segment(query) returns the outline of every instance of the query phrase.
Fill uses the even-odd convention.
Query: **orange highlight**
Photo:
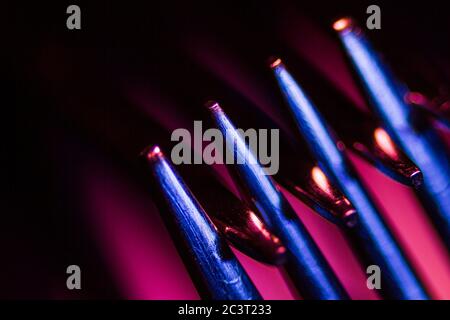
[[[333,29],[337,31],[342,31],[349,28],[352,24],[352,20],[349,18],[342,18],[333,23]]]
[[[269,65],[271,66],[269,67],[274,68],[281,64],[282,60],[281,62],[281,59],[277,58],[279,59],[277,59]]]
[[[398,159],[398,154],[394,143],[391,139],[387,132],[384,129],[380,128],[376,128],[374,132],[374,137],[377,144],[385,153],[393,159]]]
[[[159,146],[156,146],[152,148],[147,154],[147,158],[150,159],[154,158],[154,157],[162,155],[161,148],[160,150]]]
[[[311,172],[312,178],[313,180],[320,189],[326,193],[331,195],[331,190],[330,185],[328,179],[321,169],[318,167],[313,167],[312,171]]]

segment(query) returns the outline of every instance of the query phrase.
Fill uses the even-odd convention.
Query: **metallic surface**
[[[383,286],[380,291],[385,298],[402,299],[427,299],[428,297],[425,291],[386,225],[372,200],[343,152],[339,149],[336,139],[331,133],[324,120],[310,100],[282,64],[280,63],[273,68],[276,79],[287,102],[300,132],[310,149],[317,159],[319,166],[327,175],[337,185],[350,201],[357,212],[357,221],[352,225],[344,225],[344,230],[351,243],[358,253],[365,266],[375,264],[381,268],[381,273]]]
[[[398,83],[387,70],[360,30],[350,19],[347,27],[339,31],[339,36],[370,100],[372,108],[381,120],[386,129],[397,144],[421,169],[424,179],[424,185],[417,193],[429,210],[429,215],[448,246],[450,245],[450,166],[449,155],[444,144],[431,124],[412,107],[404,102],[404,95]]]
[[[391,178],[403,184],[417,188],[422,183],[420,171],[417,165],[406,156],[390,137],[387,133],[383,132],[380,121],[375,116],[363,111],[359,108],[341,92],[328,82],[329,81],[318,73],[311,73],[307,65],[300,65],[294,64],[294,70],[298,70],[303,76],[301,79],[305,88],[317,101],[315,103],[321,106],[321,112],[323,116],[327,121],[330,127],[339,133],[339,146],[342,150],[344,147],[349,149],[373,165],[382,172]],[[304,153],[303,149],[307,149],[302,142],[296,142]],[[292,128],[295,134],[297,129]]]
[[[264,169],[259,165],[242,138],[217,103],[211,101],[208,105],[217,126],[224,136],[231,137],[233,141],[227,140],[227,148],[233,151],[237,163],[233,166],[234,172],[242,192],[252,204],[256,207],[270,227],[281,240],[287,249],[287,258],[286,269],[293,283],[304,299],[325,299],[329,300],[348,299],[348,296],[326,260],[302,223],[285,198],[273,183],[269,176],[265,175]]]
[[[230,243],[234,247],[252,258],[264,263],[272,265],[277,265],[283,263],[285,259],[285,249],[280,241],[267,227],[265,223],[226,186],[216,168],[205,164],[199,164],[197,165],[177,165],[177,171],[196,198],[202,206],[219,231]],[[171,134],[171,130],[164,128],[154,120],[149,120],[154,140],[164,143]],[[173,147],[168,143],[165,142],[164,147],[159,143],[160,149],[169,150]],[[193,148],[190,152],[194,153],[196,152]]]
[[[282,186],[323,217],[336,224],[347,223],[353,223],[356,211],[350,202],[334,184],[330,180],[321,169],[313,164],[299,163],[303,161],[302,156],[294,152],[289,158],[281,156],[281,161],[283,165],[280,169],[279,173],[275,176],[275,180]]]
[[[219,182],[217,177],[212,174],[212,170],[206,166],[199,165],[195,166],[188,166],[185,171],[182,165],[178,167],[186,182],[221,234],[236,248],[250,257],[266,264],[277,265],[284,263],[286,250],[279,238],[274,235],[269,229],[264,221],[249,207],[223,185]]]
[[[358,153],[375,166],[389,176],[406,185],[410,185],[417,189],[423,184],[423,176],[420,170],[398,147],[383,128],[378,127],[376,128],[370,128],[372,134],[368,134],[367,137],[359,137],[358,142],[354,142],[352,146]],[[365,139],[365,143],[361,142]]]
[[[426,116],[430,116],[448,129],[450,128],[450,97],[447,92],[447,94],[442,94],[430,99],[423,94],[419,92],[415,92],[409,91],[404,95],[404,99],[406,103],[414,107],[423,112]]]
[[[159,204],[164,211],[163,217],[170,231],[179,252],[182,257],[201,296],[208,299],[227,300],[247,300],[262,299],[260,295],[243,268],[220,235],[199,204],[178,175],[165,159],[158,146],[156,146],[143,152],[153,177],[155,190],[158,194]]]

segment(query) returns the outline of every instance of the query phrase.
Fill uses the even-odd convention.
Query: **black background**
[[[278,24],[283,23],[285,7],[306,16],[332,35],[331,23],[337,18],[347,14],[363,24],[367,16],[365,10],[369,4],[378,4],[382,11],[382,30],[368,32],[369,37],[413,88],[421,86],[425,75],[411,72],[411,67],[419,61],[431,64],[442,72],[442,80],[448,83],[449,31],[450,21],[444,1],[422,1],[415,3],[404,1],[282,1],[210,1],[206,2],[172,1],[91,1],[19,2],[5,11],[7,24],[3,50],[6,54],[7,82],[3,107],[5,128],[14,122],[14,129],[6,129],[3,136],[6,146],[13,140],[13,146],[5,150],[4,157],[12,161],[6,168],[7,188],[5,209],[2,213],[2,251],[0,298],[50,298],[49,283],[55,274],[60,281],[55,285],[65,287],[65,267],[75,260],[93,272],[86,273],[83,281],[90,284],[80,293],[68,293],[66,298],[121,298],[120,293],[78,213],[76,186],[77,168],[93,154],[122,169],[144,188],[138,169],[129,165],[144,146],[155,141],[154,134],[142,114],[123,92],[129,83],[156,88],[161,95],[169,97],[195,119],[202,118],[202,104],[210,98],[218,97],[227,104],[248,105],[247,101],[221,80],[187,56],[183,50],[196,44],[185,40],[204,30],[225,48],[231,50],[241,63],[248,66],[263,85],[269,87],[272,80],[266,65],[268,56],[279,55],[291,61],[299,60],[280,38]],[[66,7],[71,4],[79,4],[82,12],[82,30],[66,29]],[[275,102],[279,99],[275,90],[267,95]],[[232,109],[229,114],[237,114],[240,110]],[[427,84],[432,92],[434,86]]]

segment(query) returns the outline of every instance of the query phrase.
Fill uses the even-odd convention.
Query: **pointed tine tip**
[[[213,100],[212,100],[205,102],[205,107],[209,109],[210,111],[215,112],[222,111],[222,110],[218,102]]]
[[[159,146],[157,145],[152,145],[147,147],[139,154],[144,157],[148,160],[155,160],[158,158],[163,156],[163,154]]]
[[[412,184],[414,188],[416,188],[420,187],[423,183],[423,175],[421,171],[419,170],[417,170],[410,175],[410,179]]]
[[[344,222],[348,227],[352,227],[356,225],[358,220],[357,211],[354,209],[350,209],[344,213],[343,217],[342,217]]]
[[[332,26],[335,31],[339,32],[350,31],[354,25],[354,24],[353,20],[349,17],[344,17],[335,21]]]
[[[269,65],[271,69],[274,69],[281,65],[282,65],[282,60],[280,58],[276,57],[270,57],[268,60]]]

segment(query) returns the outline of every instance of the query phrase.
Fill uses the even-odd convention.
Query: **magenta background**
[[[101,266],[91,265],[82,270],[92,274],[110,273],[113,286],[118,288],[120,297],[131,299],[199,299],[198,295],[179,257],[150,195],[132,180],[126,168],[118,166],[107,156],[100,156],[91,150],[73,147],[72,140],[59,133],[67,131],[56,126],[45,131],[43,147],[32,153],[31,161],[50,149],[58,181],[68,179],[57,188],[62,190],[69,185],[76,196],[77,216],[86,227],[89,237],[88,244],[105,264]],[[106,104],[105,97],[113,94],[111,87],[124,94],[131,104],[142,111],[142,118],[150,123],[157,121],[164,127],[171,130],[180,127],[191,128],[193,119],[190,112],[202,106],[192,106],[192,110],[184,108],[159,91],[154,82],[143,81],[153,76],[147,70],[131,81],[127,77],[121,78],[120,71],[111,78],[107,63],[102,65],[103,51],[81,46],[75,49],[59,44],[60,39],[45,35],[41,38],[43,46],[29,49],[26,56],[28,71],[24,72],[39,91],[45,91],[59,112],[78,125],[68,136],[84,131],[115,150],[133,159],[144,146],[132,139],[135,133],[126,131],[114,118],[102,113],[103,109],[83,109],[83,107]],[[450,258],[411,189],[392,180],[352,154],[352,160],[364,181],[382,209],[386,219],[428,290],[434,299],[450,299]],[[180,24],[186,33],[181,42],[174,41],[174,47],[192,60],[193,68],[198,68],[217,77],[275,121],[282,128],[286,128],[279,105],[275,103],[269,92],[277,87],[266,87],[229,44],[224,44],[206,28],[196,30]],[[368,110],[351,77],[338,43],[327,31],[290,6],[287,0],[283,5],[283,16],[276,31],[278,41],[309,63],[353,102],[353,106]],[[315,239],[353,299],[378,299],[376,293],[366,288],[364,274],[338,228],[322,218],[285,191],[286,196]],[[20,270],[20,278],[45,279],[46,288],[30,297],[48,297],[57,299],[74,298],[65,289],[65,276],[62,267],[74,262],[69,252],[57,263],[52,260],[53,248],[44,251],[35,237],[40,232],[39,227],[24,219],[19,223],[24,235],[10,247],[19,260],[10,268]],[[265,299],[294,299],[281,273],[276,268],[262,264],[234,250],[237,256]],[[71,90],[75,81],[82,82],[87,78],[97,83],[108,82],[104,87],[90,86],[80,98],[76,90]],[[181,70],[180,83],[189,82],[189,70]],[[23,280],[24,285],[17,290],[20,294],[28,290],[28,280]],[[222,174],[230,189],[235,190],[227,175]],[[42,242],[49,245],[60,240],[51,238]],[[223,105],[224,109],[233,108],[235,112],[240,107]],[[47,113],[46,104],[39,109],[42,114]],[[70,176],[66,167],[76,170]],[[38,258],[45,260],[42,265],[35,262]],[[30,264],[39,277],[29,271]],[[59,229],[59,225],[51,225],[49,229]],[[38,248],[33,247],[33,241],[38,242]],[[29,215],[38,216],[33,210]]]
[[[89,205],[88,211],[94,233],[104,249],[105,254],[126,297],[134,299],[198,299],[198,296],[152,203],[122,177],[106,172],[99,167],[89,169],[91,173],[82,188],[85,192],[86,200]],[[435,233],[419,203],[410,189],[390,179],[357,157],[351,156],[353,161],[366,184],[380,205],[388,222],[433,298],[440,299],[450,299],[450,262],[446,250]],[[365,286],[365,276],[338,228],[321,218],[285,190],[286,196],[317,242],[353,299],[378,299],[377,294]],[[284,34],[287,43],[297,50],[298,54],[309,61],[359,107],[364,109],[365,105],[350,76],[337,43],[315,28],[304,19],[289,19],[297,24],[294,29],[291,24]],[[199,61],[199,65],[221,77],[282,126],[283,121],[277,112],[277,107],[268,103],[262,88],[258,87],[258,83],[233,54],[215,43],[212,39],[200,37],[188,53]],[[280,273],[276,268],[259,263],[235,250],[234,251],[265,299],[294,299]],[[170,112],[177,109],[158,98],[159,104],[156,108],[147,87],[145,91],[134,91],[133,98],[150,116],[159,119],[165,126],[173,129],[183,124],[188,127],[189,123],[183,120],[179,112]],[[154,218],[151,225],[147,225],[139,218],[149,214]],[[288,30],[296,30],[295,35]]]
[[[97,167],[89,168],[90,176],[83,187],[88,205],[86,213],[92,224],[92,230],[98,240],[121,290],[126,298],[135,299],[198,299],[198,296],[161,220],[156,209],[146,195],[142,194],[117,173],[109,172],[99,163]],[[361,161],[356,160],[357,167],[366,182],[370,182],[370,188],[377,199],[383,199],[382,206],[391,225],[433,298],[440,299],[450,299],[450,293],[448,284],[450,271],[448,257],[445,249],[437,237],[411,190],[391,180]],[[377,299],[377,295],[365,287],[365,278],[348,246],[337,228],[317,215],[295,198],[286,192],[289,200],[317,242],[353,299]],[[264,265],[234,250],[237,256],[265,299],[289,299],[293,298],[282,276],[276,268]],[[152,216],[152,224],[147,223],[141,218],[148,215]]]

